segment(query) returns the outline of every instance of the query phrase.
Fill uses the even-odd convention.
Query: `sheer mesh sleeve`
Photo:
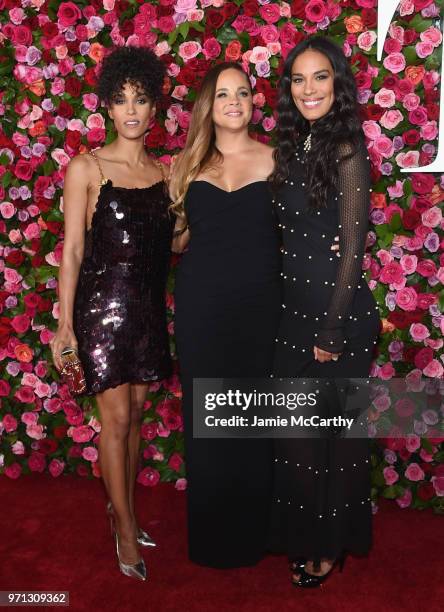
[[[341,145],[339,149],[338,182],[338,224],[339,246],[341,255],[337,271],[334,290],[329,303],[326,316],[322,324],[316,340],[316,345],[320,348],[329,352],[338,353],[344,349],[345,342],[344,333],[344,325],[349,314],[353,299],[362,275],[362,264],[368,227],[368,218],[370,194],[370,165],[368,159],[368,153],[364,143],[358,146],[352,157],[345,158],[351,151],[351,145],[347,144]]]

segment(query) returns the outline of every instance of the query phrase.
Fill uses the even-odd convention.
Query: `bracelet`
[[[177,230],[173,231],[173,238],[175,238],[181,236],[189,227],[187,224],[185,227],[179,230]]]

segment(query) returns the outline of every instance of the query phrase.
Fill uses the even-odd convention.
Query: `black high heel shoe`
[[[345,562],[346,554],[342,553],[333,563],[329,571],[323,575],[315,575],[308,573],[305,569],[304,565],[300,565],[295,569],[292,568],[292,571],[300,576],[298,581],[292,580],[292,584],[297,587],[306,588],[313,588],[320,587],[333,572],[334,568],[338,565],[339,567],[339,571],[342,572]]]

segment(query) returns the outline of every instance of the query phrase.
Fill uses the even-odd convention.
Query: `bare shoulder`
[[[95,163],[91,156],[87,154],[80,154],[71,159],[68,165],[65,179],[78,181],[81,184],[89,183],[92,177]]]
[[[255,155],[256,159],[255,161],[258,168],[261,168],[262,172],[268,175],[272,172],[274,166],[273,151],[274,149],[268,145],[260,142],[255,142]]]

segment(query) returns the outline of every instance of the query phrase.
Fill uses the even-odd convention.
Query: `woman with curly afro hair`
[[[173,226],[168,209],[169,199],[165,180],[166,170],[161,163],[149,155],[143,141],[156,112],[156,104],[161,97],[164,78],[164,66],[151,50],[123,46],[114,50],[104,59],[99,76],[97,92],[114,124],[115,138],[103,147],[72,159],[66,173],[64,189],[65,238],[59,281],[60,315],[58,329],[51,345],[55,364],[58,369],[62,368],[61,353],[66,346],[75,349],[83,366],[88,394],[96,396],[101,422],[99,452],[100,468],[109,501],[107,506],[121,573],[145,581],[146,568],[137,546],[156,546],[149,535],[138,526],[134,508],[134,489],[138,463],[141,421],[148,383],[166,378],[171,372],[166,315],[165,294]]]

